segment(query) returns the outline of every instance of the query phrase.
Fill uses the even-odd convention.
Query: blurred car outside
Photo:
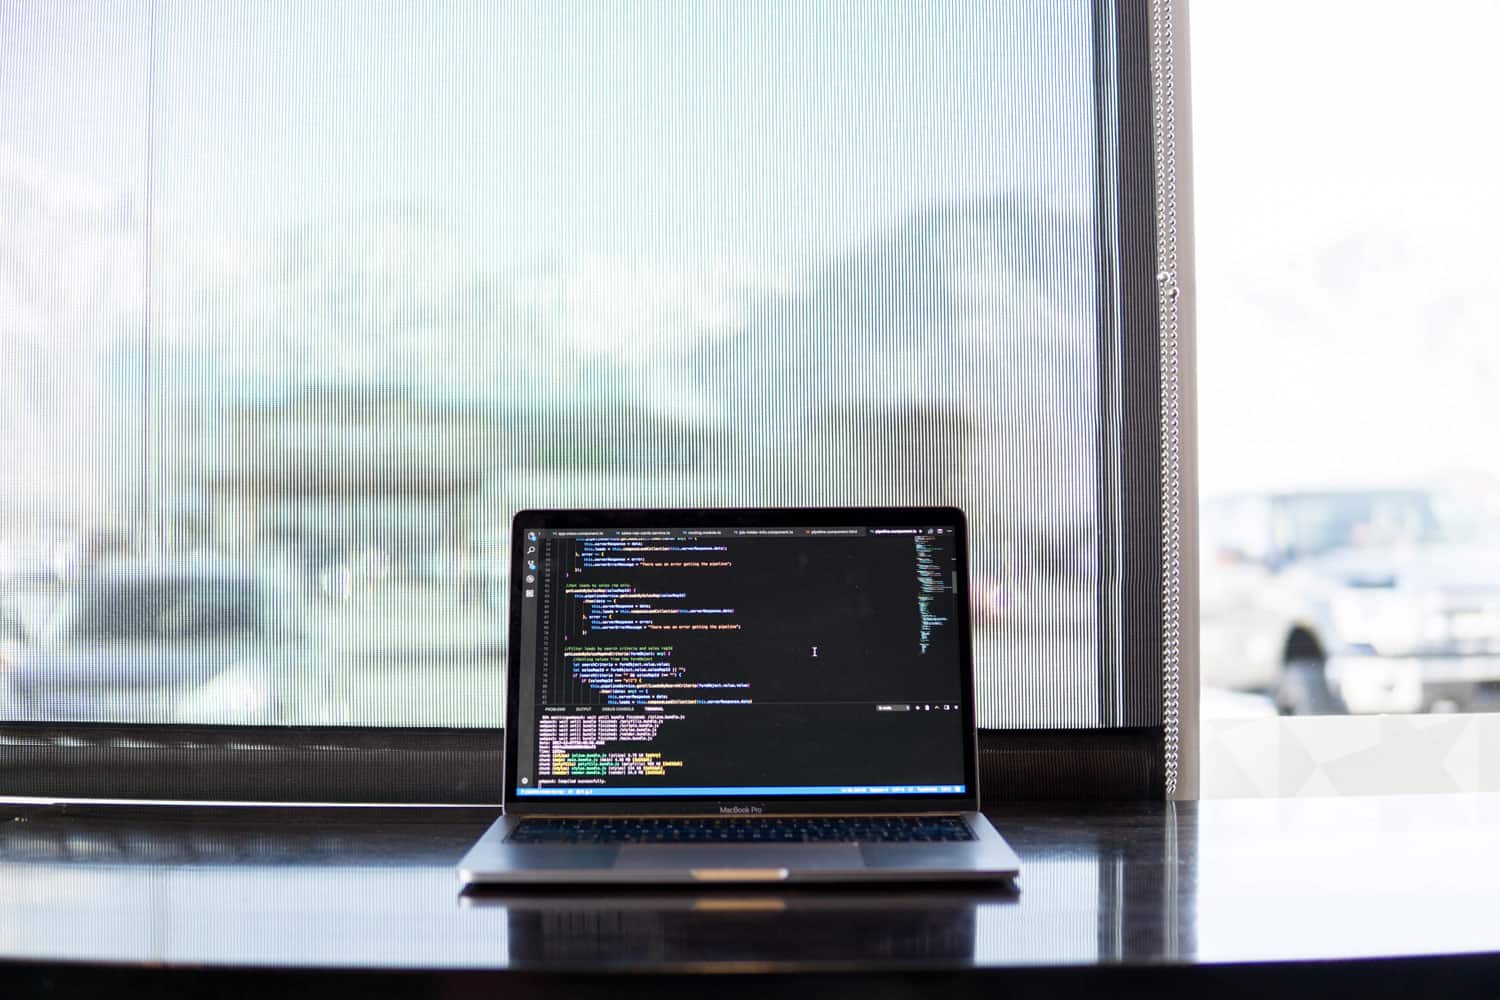
[[[1089,616],[1096,605],[1097,557],[1093,527],[1079,517],[1054,525],[1030,525],[1010,536],[999,535],[984,539],[975,547],[970,590],[971,617],[976,627],[1041,628],[1065,627]]]
[[[321,664],[316,654],[316,624],[297,577],[269,568],[205,556],[122,560],[101,565],[76,582],[39,636],[18,650],[10,667],[0,677],[7,714],[30,720],[47,720],[216,724],[308,724],[318,722]]]
[[[481,605],[494,612],[503,610],[509,584],[510,540],[509,536],[483,536],[463,544],[434,550],[426,560],[426,578],[435,585],[454,590],[465,604]]]
[[[81,547],[77,542],[62,535],[40,534],[24,536],[11,536],[0,540],[0,599],[4,602],[6,611],[28,633],[35,634],[52,614],[70,582],[78,573],[81,560]]]
[[[1005,621],[1013,600],[1014,588],[1004,574],[976,573],[970,592],[970,603],[971,619],[976,627],[998,625]]]
[[[1484,524],[1458,515],[1462,507],[1437,491],[1388,489],[1238,494],[1206,500],[1202,508],[1200,599],[1201,666],[1203,687],[1266,694],[1283,713],[1306,714],[1493,710],[1500,701],[1500,544],[1485,539]]]
[[[15,660],[20,651],[29,642],[29,632],[18,614],[11,608],[4,604],[0,604],[0,671],[7,670]]]
[[[354,548],[315,564],[314,570],[319,591],[326,598],[336,601],[349,601],[368,595],[387,585],[393,579],[393,560],[387,550],[374,544]]]
[[[4,682],[3,677],[8,673],[20,652],[29,639],[29,634],[16,613],[4,604],[0,604],[0,719],[17,717],[20,713],[20,707],[16,705],[9,685]]]

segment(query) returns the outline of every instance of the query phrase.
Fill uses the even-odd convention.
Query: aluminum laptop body
[[[1019,859],[979,811],[965,519],[955,508],[808,508],[790,509],[523,511],[513,521],[505,739],[504,813],[459,862],[464,884],[709,883],[986,880],[1015,878]],[[891,840],[883,831],[911,827],[942,836]]]

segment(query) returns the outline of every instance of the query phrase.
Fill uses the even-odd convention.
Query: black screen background
[[[565,709],[566,714],[602,713],[588,689],[570,680],[562,650],[579,645],[670,645],[684,681],[747,682],[751,688],[707,690],[702,697],[752,698],[750,705],[673,705],[662,710],[683,719],[664,722],[654,741],[613,742],[607,749],[619,752],[654,751],[683,762],[662,777],[618,776],[576,782],[606,788],[721,786],[956,784],[964,782],[964,745],[969,736],[963,721],[960,622],[953,583],[955,536],[925,536],[937,558],[943,590],[932,595],[931,612],[948,620],[932,629],[926,654],[921,653],[918,562],[914,535],[697,538],[687,544],[724,544],[726,553],[675,556],[657,553],[651,559],[729,559],[731,568],[582,568],[583,542],[575,538],[543,537],[544,571],[537,585],[553,593],[556,628],[540,669],[550,675],[550,697],[538,686],[537,708]],[[558,596],[568,584],[630,584],[642,593],[686,592],[687,599],[652,602],[663,606],[733,608],[733,616],[673,616],[659,620],[735,622],[741,629],[715,632],[587,631],[574,599]],[[877,705],[910,707],[904,711],[877,711]],[[553,779],[540,787],[570,786]]]

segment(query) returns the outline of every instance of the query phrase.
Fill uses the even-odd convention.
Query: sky
[[[1195,2],[1190,9],[1201,475],[1204,493],[1303,486],[1444,483],[1500,487],[1494,388],[1500,378],[1500,184],[1500,133],[1492,105],[1497,89],[1493,43],[1500,34],[1500,5],[1446,0],[1426,4],[1277,0],[1254,3]]]
[[[1077,208],[1088,194],[1084,23],[1055,5],[610,4],[608,18],[580,18],[577,5],[576,4],[4,3],[0,12],[0,166],[46,182],[107,226],[112,289],[149,216],[157,271],[166,286],[245,289],[264,279],[268,245],[311,233],[316,254],[354,245],[389,257],[372,273],[442,288],[474,271],[509,274],[520,298],[567,298],[580,351],[620,350],[613,322],[638,309],[631,329],[673,324],[713,331],[735,325],[745,290],[791,287],[817,262],[856,247],[926,202],[1017,190]],[[1488,2],[1199,2],[1190,7],[1201,478],[1204,491],[1461,479],[1500,484],[1492,387],[1500,380],[1500,146],[1491,106],[1500,7]],[[413,218],[425,242],[386,250],[380,221]],[[141,145],[154,85],[153,171]],[[64,239],[49,271],[68,266],[73,244]],[[140,293],[92,292],[137,306]]]
[[[422,368],[443,382],[501,384],[537,367],[566,380],[569,358],[647,358],[744,327],[746,304],[813,286],[820,268],[881,240],[930,208],[1018,195],[1034,208],[1086,213],[1092,188],[1090,41],[1087,3],[747,3],[237,2],[77,3],[5,0],[0,9],[0,359],[26,388],[0,406],[13,447],[64,494],[75,496],[114,446],[63,448],[53,412],[116,427],[110,407],[142,391],[143,379],[121,384],[122,357],[138,358],[149,312],[151,345],[211,344],[220,375],[244,385],[262,374],[396,381]],[[437,326],[452,301],[477,302],[460,333],[483,332],[477,354],[459,355]]]
[[[587,253],[687,259],[800,255],[809,259],[849,248],[925,200],[971,198],[1004,189],[1031,190],[1077,208],[1088,198],[1088,37],[1085,11],[1051,4],[675,3],[584,5],[573,3],[161,3],[152,17],[146,4],[81,5],[8,4],[1,8],[0,136],[52,164],[140,189],[150,183],[162,234],[247,235],[398,207],[418,210],[441,223],[472,255],[501,268]],[[140,141],[147,90],[155,86],[154,171],[146,177]]]

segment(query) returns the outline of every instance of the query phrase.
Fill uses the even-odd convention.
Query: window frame
[[[1164,74],[1185,101],[1185,20],[1179,4],[1154,0],[1151,5],[1088,0],[1095,41],[1097,270],[1100,317],[1101,454],[1120,457],[1101,477],[1101,666],[1101,728],[979,730],[981,799],[1155,798],[1196,793],[1196,693],[1187,615],[1175,632],[1164,617],[1193,595],[1191,413],[1188,384],[1191,338],[1186,316],[1164,349],[1163,309],[1177,313],[1180,290],[1190,288],[1189,274],[1174,261],[1187,229],[1174,204],[1161,214],[1186,172],[1185,150],[1160,112]],[[0,722],[0,798],[97,801],[496,805],[501,801],[503,732],[500,728],[293,727]],[[1178,149],[1175,177],[1158,173],[1163,149]],[[1164,268],[1163,221],[1171,237],[1172,265]],[[1176,509],[1164,509],[1164,495],[1177,499]]]

